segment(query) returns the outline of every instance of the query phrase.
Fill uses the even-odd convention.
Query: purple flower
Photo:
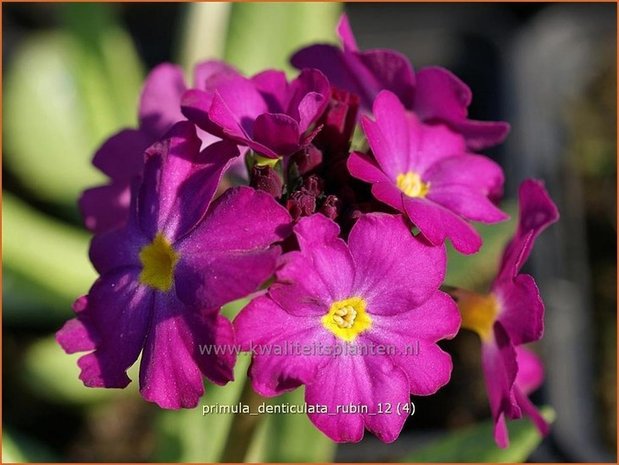
[[[79,206],[86,227],[96,233],[110,230],[125,224],[129,214],[130,184],[133,177],[142,174],[144,151],[153,143],[159,139],[177,122],[185,119],[180,110],[180,101],[186,87],[181,67],[165,63],[153,69],[146,79],[141,95],[139,113],[139,129],[124,129],[107,139],[94,155],[93,164],[111,179],[109,183],[86,190],[79,200]],[[207,88],[231,73],[233,68],[222,62],[208,61],[197,65],[194,70],[194,84],[201,88]],[[218,139],[202,131],[198,131],[204,147]]]
[[[453,301],[438,289],[444,278],[446,259],[445,247],[433,247],[412,236],[403,218],[399,215],[373,214],[362,216],[352,228],[347,243],[338,237],[339,227],[320,213],[300,220],[294,229],[300,249],[283,255],[276,283],[271,286],[268,294],[255,299],[241,311],[234,322],[238,342],[244,350],[255,350],[249,374],[254,388],[261,395],[274,396],[306,384],[305,399],[308,404],[327,406],[330,413],[308,412],[311,422],[336,442],[359,442],[366,427],[385,442],[395,441],[407,417],[396,413],[396,406],[408,405],[410,394],[429,396],[449,381],[452,365],[450,356],[439,348],[437,341],[455,336],[459,328],[460,318]],[[348,405],[365,406],[367,413],[340,413]],[[296,346],[300,352],[282,356],[281,349]]]
[[[140,389],[144,398],[164,408],[194,407],[203,392],[202,373],[215,383],[223,384],[232,379],[233,355],[201,355],[198,346],[233,343],[232,324],[218,314],[220,306],[252,292],[273,273],[281,249],[271,244],[284,238],[291,217],[267,194],[244,187],[229,190],[215,201],[211,202],[223,172],[233,158],[239,154],[237,147],[226,141],[217,142],[200,152],[201,142],[192,123],[180,122],[173,126],[164,139],[146,150],[143,181],[132,197],[131,213],[125,227],[94,236],[90,251],[91,261],[100,275],[86,296],[78,299],[74,307],[78,318],[69,321],[57,334],[57,340],[67,353],[90,351],[78,360],[84,385],[92,387],[125,387],[130,381],[126,372],[142,352],[140,371]]]
[[[183,114],[191,121],[203,129],[224,139],[230,139],[241,145],[248,146],[260,155],[271,158],[289,155],[307,146],[318,131],[314,124],[322,114],[328,103],[331,91],[329,82],[319,70],[307,69],[302,71],[298,77],[289,83],[283,71],[268,70],[249,78],[236,74],[208,91],[192,90],[185,93],[182,103]]]
[[[521,184],[519,192],[520,212],[518,228],[515,236],[505,249],[499,271],[487,296],[463,290],[455,291],[463,318],[462,327],[478,332],[482,341],[482,366],[485,376],[491,410],[495,423],[495,440],[500,447],[508,447],[508,434],[505,420],[520,418],[524,413],[532,419],[542,434],[547,434],[548,426],[527,396],[532,391],[540,385],[543,377],[542,365],[533,354],[519,346],[542,338],[544,306],[539,291],[533,278],[529,275],[519,273],[528,258],[536,238],[545,229],[560,218],[557,209],[540,181],[526,180]]]
[[[487,157],[466,153],[466,145],[462,136],[441,125],[426,125],[413,113],[407,112],[396,96],[388,91],[381,91],[374,103],[375,122],[366,117],[362,118],[362,126],[375,158],[357,152],[352,153],[348,161],[348,167],[352,176],[372,184],[372,193],[377,199],[398,210],[405,213],[431,243],[437,245],[449,238],[456,249],[462,253],[469,254],[477,252],[481,245],[481,237],[466,220],[493,223],[509,218],[489,200],[502,191],[504,178],[501,168]]]
[[[418,114],[422,121],[443,122],[464,136],[469,149],[478,150],[498,144],[505,139],[509,131],[509,125],[504,122],[486,122],[470,120],[467,116],[472,97],[470,89],[459,79],[446,69],[438,67],[424,68],[415,75],[411,65],[405,56],[393,50],[381,49],[359,51],[346,15],[342,15],[337,30],[343,48],[334,45],[322,44],[313,45],[299,51],[292,57],[291,62],[296,68],[316,68],[322,71],[329,79],[333,86],[349,90],[360,96],[363,108],[368,112],[372,107],[372,103],[380,90],[388,90],[394,93],[408,109]]]

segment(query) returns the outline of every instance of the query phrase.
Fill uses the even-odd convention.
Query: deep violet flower
[[[78,360],[84,385],[92,387],[125,387],[130,381],[126,372],[142,352],[140,371],[140,389],[144,398],[164,408],[194,407],[203,392],[202,373],[213,382],[223,384],[232,379],[233,354],[205,356],[199,353],[199,344],[233,344],[233,332],[230,322],[218,314],[220,306],[252,292],[273,273],[280,249],[272,244],[284,237],[290,216],[270,195],[245,187],[230,189],[215,201],[211,201],[224,170],[238,151],[235,145],[225,141],[217,142],[200,152],[201,142],[192,123],[180,122],[173,126],[164,139],[146,150],[143,182],[132,198],[131,214],[125,227],[94,236],[90,251],[91,261],[100,275],[86,296],[78,299],[74,307],[78,317],[66,323],[57,334],[57,340],[67,353],[90,351]]]
[[[316,44],[296,52],[291,59],[291,63],[299,69],[314,68],[321,70],[335,87],[339,87],[360,95],[362,106],[367,113],[371,110],[374,99],[381,90],[389,90],[399,98],[406,108],[413,111],[425,122],[443,122],[464,136],[470,150],[479,150],[501,143],[506,137],[509,131],[509,125],[504,122],[490,122],[471,120],[467,116],[472,97],[470,89],[458,78],[446,69],[439,67],[424,68],[415,74],[409,60],[400,53],[390,49],[359,50],[346,15],[342,15],[336,30],[343,48],[328,44]]]
[[[501,168],[487,157],[466,153],[466,146],[463,138],[442,125],[427,125],[421,122],[414,113],[407,112],[396,96],[388,91],[381,91],[375,101],[373,111],[376,121],[363,117],[362,126],[371,148],[374,158],[358,152],[352,153],[348,161],[348,167],[352,176],[372,184],[372,193],[377,199],[406,214],[430,242],[437,245],[449,238],[456,250],[466,254],[477,252],[481,245],[481,237],[466,220],[493,223],[509,218],[488,199],[502,191],[504,178]]]
[[[398,436],[406,419],[406,413],[397,414],[395,406],[408,404],[411,395],[430,395],[449,381],[452,365],[450,356],[439,348],[437,341],[455,336],[459,328],[460,319],[453,300],[438,289],[444,278],[446,263],[445,248],[432,246],[414,237],[400,215],[372,214],[362,216],[352,228],[347,243],[338,236],[340,227],[320,213],[301,219],[294,229],[301,250],[282,255],[283,266],[276,272],[277,282],[270,287],[268,294],[255,299],[241,311],[234,322],[238,342],[244,350],[255,350],[249,374],[254,389],[261,395],[274,396],[305,384],[305,399],[308,405],[327,405],[329,413],[308,413],[311,421],[324,433],[336,442],[358,442],[363,438],[364,426],[385,442],[393,442]],[[297,344],[302,348],[303,354],[284,356],[257,350],[256,346],[284,347]],[[337,413],[337,406],[367,405],[368,413]],[[386,355],[367,351],[370,346],[397,349]],[[418,353],[406,352],[406,347],[418,346]],[[388,403],[395,408],[388,414],[383,407]],[[334,349],[330,352],[310,349],[318,347]],[[335,356],[337,346],[346,351]]]
[[[144,152],[150,145],[164,136],[174,123],[185,120],[180,108],[181,97],[187,88],[181,67],[173,64],[165,63],[154,68],[146,78],[141,94],[139,108],[139,129],[123,129],[106,140],[94,155],[93,164],[111,179],[107,184],[85,190],[79,201],[79,207],[86,227],[96,233],[112,229],[124,225],[129,214],[130,192],[130,184],[133,177],[142,173]],[[215,61],[208,61],[197,64],[194,69],[193,84],[199,88],[207,88],[233,72],[233,68],[223,62]],[[218,139],[203,131],[198,131],[203,148]]]
[[[517,233],[505,249],[499,271],[493,283],[489,294],[482,295],[462,290],[455,291],[463,318],[462,326],[478,333],[482,342],[482,366],[485,376],[491,410],[495,422],[494,439],[500,447],[507,447],[509,442],[505,419],[518,419],[524,414],[530,417],[542,434],[548,434],[548,425],[528,398],[528,394],[539,386],[543,378],[543,366],[536,356],[520,345],[542,339],[544,305],[534,279],[529,275],[520,273],[521,268],[527,260],[538,235],[559,218],[558,210],[539,180],[525,180],[519,188],[520,213]]]
[[[230,139],[241,145],[249,147],[262,156],[273,158],[289,155],[307,146],[318,131],[314,124],[322,114],[328,103],[331,91],[329,82],[319,70],[307,69],[301,72],[299,76],[289,83],[284,72],[273,70],[264,71],[250,78],[237,74],[209,91],[193,89],[186,92],[182,101],[182,110],[184,115],[199,127],[223,139]]]

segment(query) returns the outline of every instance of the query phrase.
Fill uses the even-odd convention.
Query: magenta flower
[[[536,238],[545,229],[559,218],[557,208],[548,195],[540,181],[526,180],[521,184],[519,192],[520,212],[518,228],[516,234],[505,250],[499,271],[488,295],[481,295],[462,290],[456,291],[459,306],[463,317],[462,326],[477,332],[482,340],[482,366],[485,376],[491,410],[495,423],[495,440],[500,447],[507,447],[509,439],[505,420],[520,418],[523,413],[532,419],[542,434],[547,434],[548,426],[527,396],[532,391],[540,385],[543,377],[542,365],[533,354],[523,349],[520,345],[542,339],[544,306],[534,279],[529,275],[519,273],[528,258]]]
[[[301,219],[294,229],[301,250],[282,255],[282,266],[276,274],[277,280],[266,295],[253,300],[234,320],[238,342],[244,350],[255,350],[249,374],[254,388],[260,395],[273,396],[306,384],[305,399],[308,405],[325,405],[330,413],[308,412],[311,422],[336,442],[359,442],[366,427],[385,442],[393,442],[398,436],[406,419],[406,413],[397,414],[395,406],[408,405],[410,394],[427,395],[434,393],[449,381],[452,365],[450,356],[439,348],[437,341],[455,336],[459,328],[460,318],[453,301],[439,289],[445,274],[446,256],[444,247],[433,247],[415,238],[400,215],[374,214],[362,216],[352,228],[347,243],[338,237],[339,227],[320,213]],[[338,413],[338,406],[365,405],[368,411],[360,413]],[[276,350],[296,345],[301,352],[283,356]],[[371,352],[370,347],[381,348],[388,352]],[[274,349],[270,354],[255,346]],[[345,352],[334,357],[338,348]],[[419,350],[406,352],[412,347]]]
[[[133,197],[130,217],[125,227],[94,236],[90,251],[91,261],[100,275],[86,296],[78,300],[74,307],[78,318],[69,321],[57,334],[57,340],[67,353],[90,351],[78,360],[84,385],[92,387],[125,387],[130,381],[126,372],[142,352],[140,371],[140,389],[144,398],[164,408],[194,407],[203,392],[201,373],[215,383],[224,384],[232,378],[233,354],[202,356],[198,349],[201,344],[233,344],[233,331],[230,323],[218,314],[220,306],[252,292],[273,273],[281,249],[271,244],[284,238],[291,217],[269,195],[244,187],[229,190],[215,201],[211,202],[223,172],[232,159],[239,154],[237,147],[226,141],[217,142],[200,152],[201,142],[192,123],[180,122],[173,126],[164,139],[146,150],[143,181]]]
[[[308,145],[317,132],[315,124],[328,104],[330,93],[330,83],[319,70],[308,69],[302,71],[298,77],[289,83],[282,71],[268,70],[249,78],[237,74],[208,91],[190,90],[183,96],[182,107],[183,114],[191,121],[203,129],[224,139],[230,139],[241,145],[248,146],[260,155],[271,158],[289,155]]]
[[[110,183],[85,190],[78,202],[86,228],[96,233],[110,230],[125,224],[129,214],[130,184],[133,177],[142,174],[144,152],[149,146],[162,137],[176,122],[184,120],[180,107],[181,97],[186,88],[182,70],[180,66],[164,63],[153,69],[146,79],[140,99],[138,129],[124,129],[107,139],[94,155],[93,164],[110,178]],[[194,69],[194,85],[203,88],[207,88],[231,73],[233,69],[225,63],[216,61],[208,61],[198,64]],[[200,130],[199,135],[202,141],[204,147],[218,139]]]
[[[291,59],[291,63],[299,69],[308,68],[316,68],[323,72],[334,86],[351,91],[360,96],[363,108],[367,111],[371,110],[373,101],[381,90],[389,90],[399,98],[406,108],[415,112],[425,122],[443,122],[465,137],[468,148],[472,150],[479,150],[501,143],[506,137],[509,131],[509,125],[504,122],[482,122],[468,119],[468,108],[472,99],[471,91],[464,83],[448,70],[438,67],[424,68],[415,75],[408,59],[400,53],[392,50],[380,49],[359,51],[346,15],[342,15],[337,30],[343,48],[327,44],[312,45],[297,52]]]
[[[421,122],[414,113],[407,112],[396,96],[388,91],[381,91],[374,103],[375,122],[366,117],[362,118],[362,125],[375,159],[357,152],[351,154],[348,161],[348,167],[352,176],[372,184],[372,193],[377,199],[406,214],[432,244],[439,245],[449,238],[456,249],[462,253],[469,254],[477,252],[481,245],[481,237],[466,220],[492,223],[509,218],[489,200],[502,191],[504,178],[501,168],[485,156],[467,154],[464,138],[441,125],[427,125]]]

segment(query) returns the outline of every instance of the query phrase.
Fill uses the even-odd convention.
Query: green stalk
[[[221,462],[234,463],[244,462],[249,448],[260,423],[262,415],[252,415],[239,413],[234,416],[228,435],[221,458]],[[265,400],[252,390],[250,380],[247,376],[239,401],[243,405],[249,406],[249,412],[256,413],[259,405]]]

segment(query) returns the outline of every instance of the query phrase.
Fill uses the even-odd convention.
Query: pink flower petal
[[[413,236],[402,216],[375,213],[362,216],[354,225],[349,235],[349,248],[356,266],[355,295],[363,296],[368,302],[368,312],[373,314],[392,315],[401,313],[423,304],[437,291],[443,280],[446,264],[446,253],[444,247],[433,247]]]
[[[407,415],[397,415],[395,406],[409,402],[408,381],[403,371],[392,363],[387,356],[366,356],[362,357],[350,355],[336,357],[320,370],[314,382],[307,384],[305,400],[309,404],[318,404],[327,405],[329,412],[337,413],[338,405],[340,409],[352,406],[366,406],[368,413],[341,413],[333,415],[321,413],[308,414],[311,421],[324,433],[336,442],[358,442],[363,438],[364,426],[382,441],[388,443],[395,441],[403,428]],[[391,411],[387,413],[387,404],[391,404]]]
[[[482,241],[480,236],[471,225],[455,214],[440,205],[425,199],[413,198],[404,197],[404,206],[409,218],[419,229],[422,234],[432,243],[436,245],[442,244],[447,238],[450,239],[455,249],[464,254],[469,254],[476,253],[481,246]]]

